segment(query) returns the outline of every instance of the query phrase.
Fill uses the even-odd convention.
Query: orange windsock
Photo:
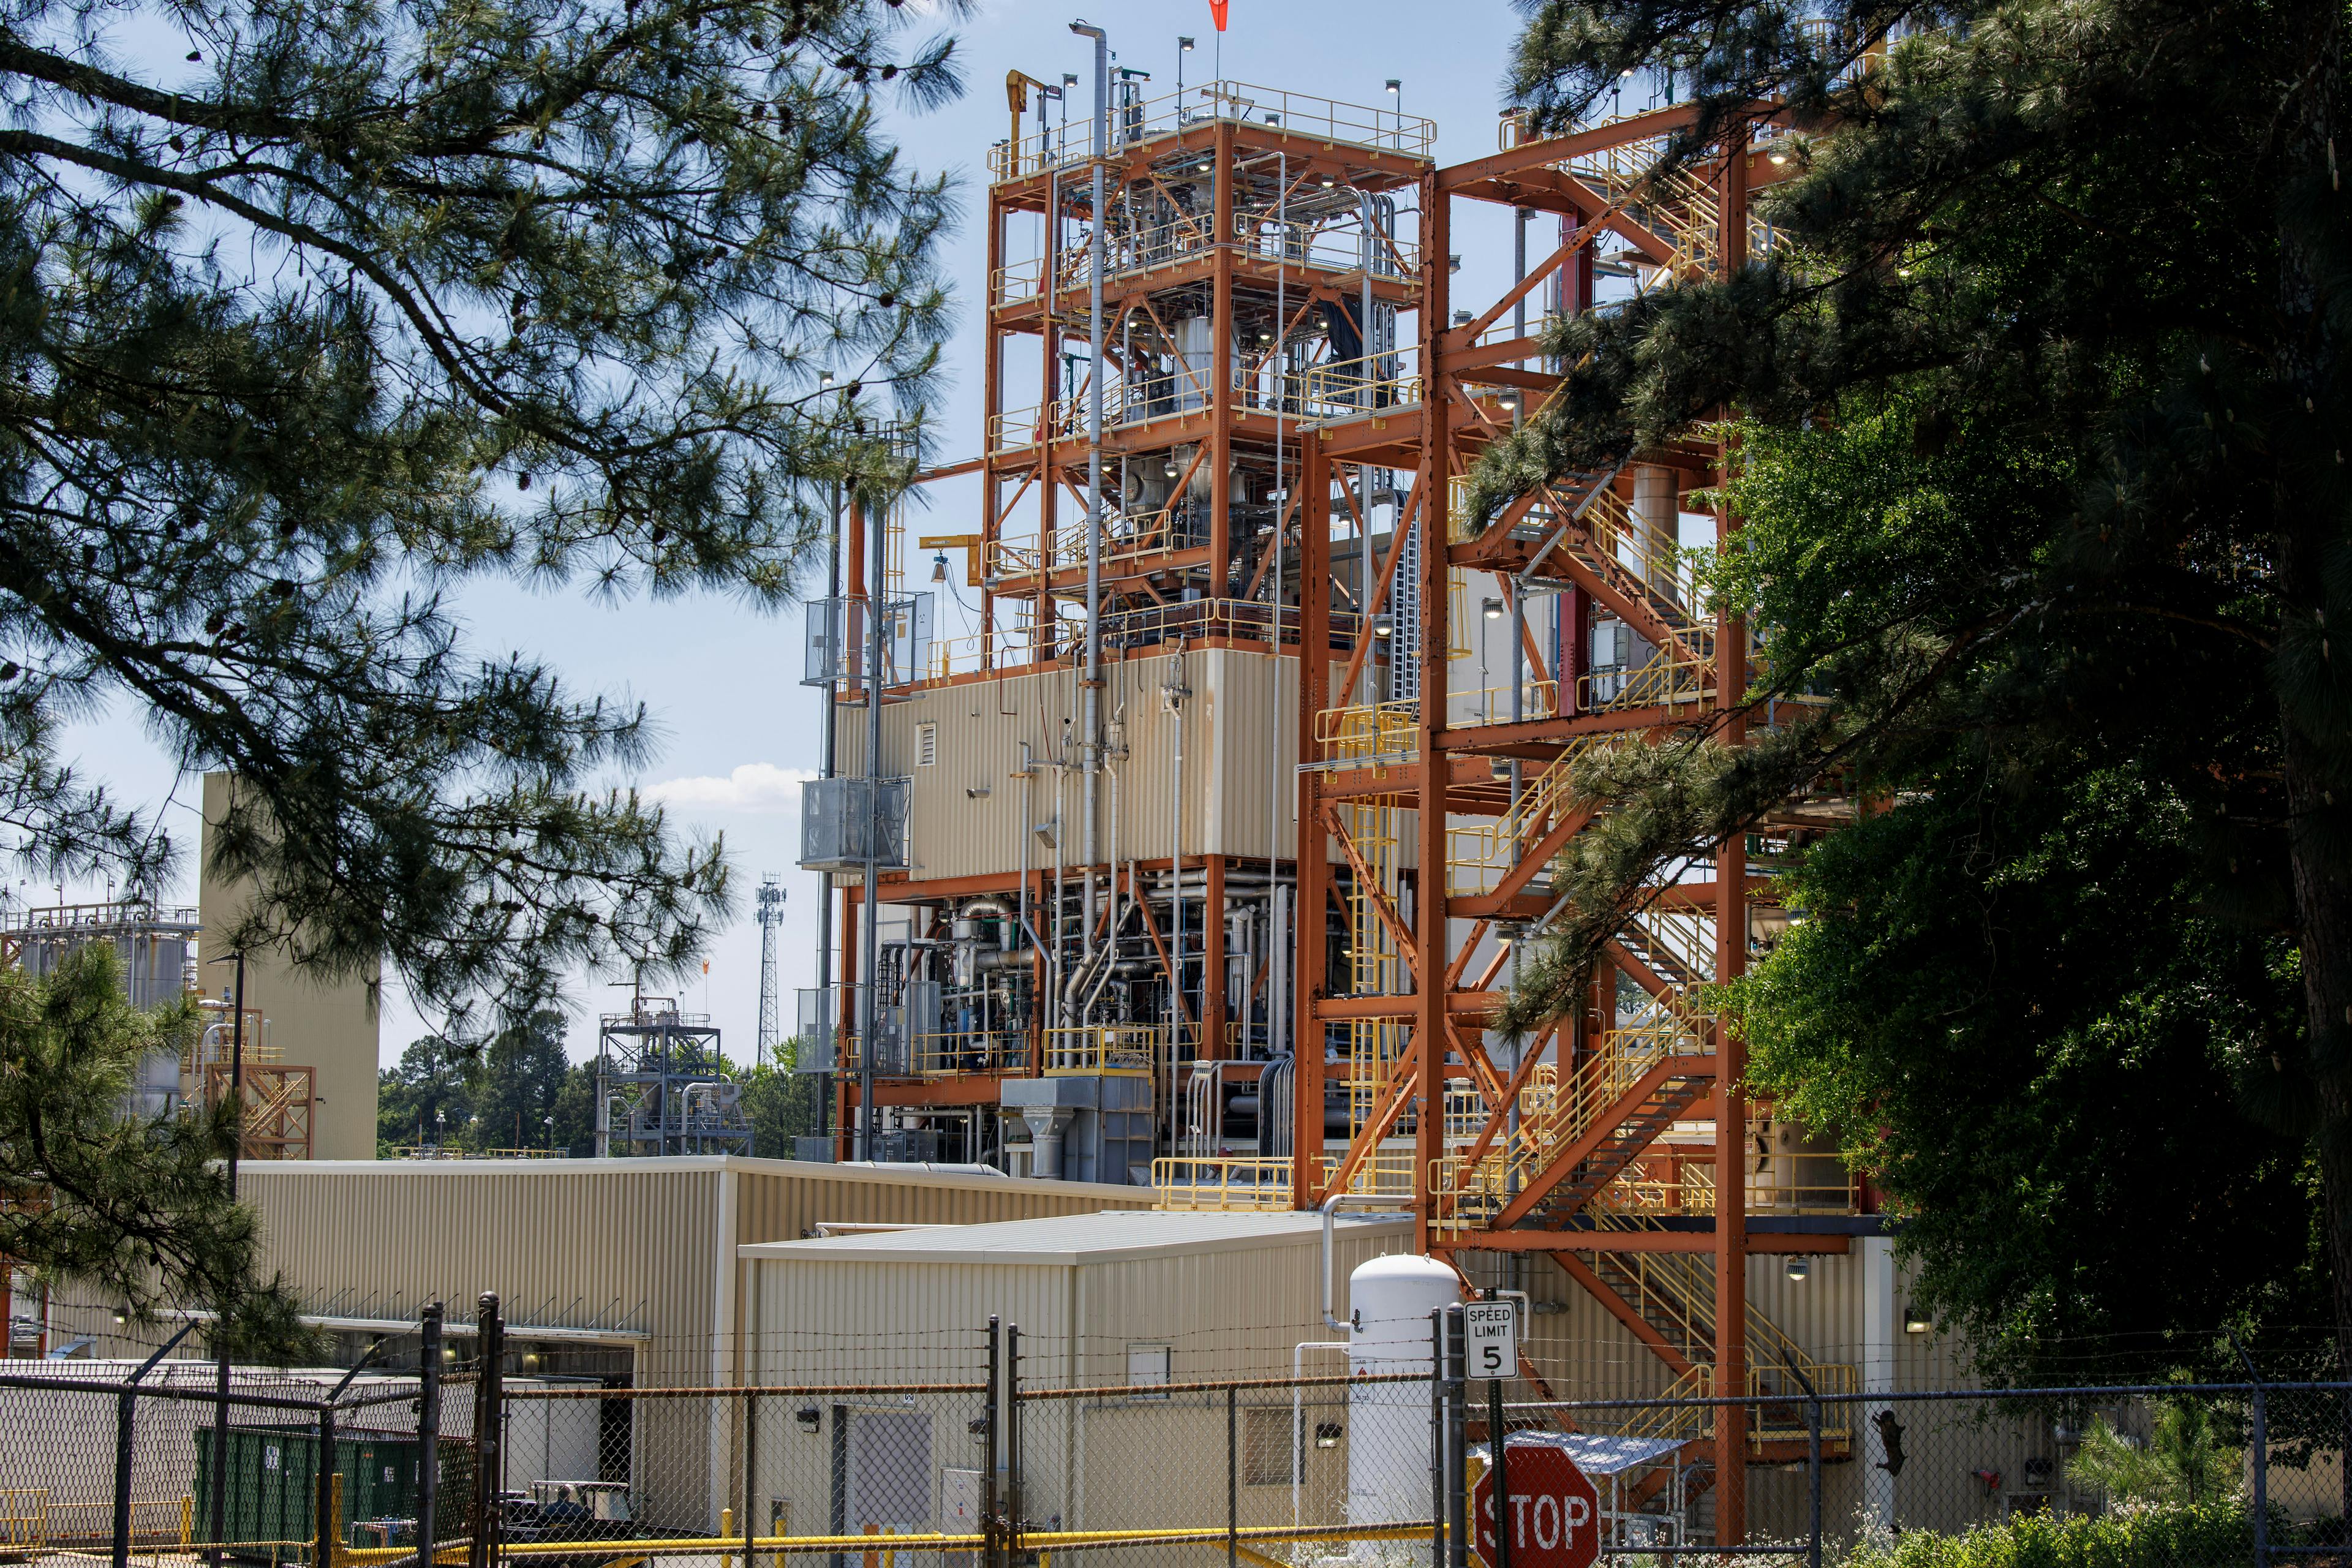
[[[1213,26],[1220,32],[1226,30],[1230,0],[1209,0]]]

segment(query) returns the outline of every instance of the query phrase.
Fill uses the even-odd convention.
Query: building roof
[[[693,1173],[726,1170],[811,1182],[938,1187],[984,1191],[1141,1200],[1150,1195],[1143,1188],[1035,1178],[1016,1178],[944,1165],[821,1162],[760,1158],[730,1154],[646,1157],[510,1158],[249,1162],[241,1168],[245,1175],[270,1177],[341,1174],[418,1178],[496,1173],[551,1179],[602,1174]]]
[[[1134,1209],[982,1224],[888,1230],[807,1240],[751,1244],[739,1248],[740,1257],[758,1260],[833,1262],[1063,1265],[1276,1246],[1318,1244],[1322,1221],[1318,1214],[1306,1211],[1194,1212],[1169,1213]],[[1392,1232],[1402,1241],[1410,1237],[1408,1221],[1342,1214],[1336,1224],[1353,1236]]]

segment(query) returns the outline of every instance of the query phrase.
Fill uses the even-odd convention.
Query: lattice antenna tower
[[[777,936],[782,921],[786,893],[777,875],[764,875],[757,895],[757,919],[761,930],[758,1023],[755,1037],[755,1063],[766,1061],[781,1043],[781,1034],[777,966]]]

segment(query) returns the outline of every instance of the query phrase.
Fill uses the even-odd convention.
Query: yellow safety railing
[[[1631,942],[1666,957],[1684,975],[1702,981],[1713,981],[1717,973],[1716,922],[1713,913],[1686,910],[1664,910],[1654,908],[1629,919],[1624,935]]]
[[[1327,709],[1318,712],[1314,736],[1323,761],[1335,763],[1404,762],[1418,756],[1419,700],[1410,699]]]
[[[1122,1025],[1095,1025],[1045,1029],[1041,1061],[1044,1076],[1151,1075],[1161,1063],[1168,1045],[1165,1026]]]
[[[1752,1359],[1756,1349],[1752,1342],[1745,1391],[1753,1403],[1746,1407],[1746,1439],[1749,1448],[1759,1450],[1770,1443],[1802,1442],[1808,1440],[1808,1414],[1803,1384],[1789,1375],[1784,1364],[1756,1365]],[[1840,1399],[1858,1390],[1858,1371],[1851,1364],[1806,1361],[1801,1368],[1823,1402],[1819,1407],[1820,1433],[1825,1446],[1843,1446],[1853,1441],[1854,1404]],[[1717,1406],[1694,1404],[1650,1406],[1638,1411],[1619,1429],[1622,1436],[1689,1441],[1713,1436]],[[1702,1362],[1675,1378],[1661,1397],[1664,1400],[1705,1400],[1716,1396],[1716,1367]]]
[[[1518,802],[1498,817],[1447,829],[1449,894],[1467,897],[1492,891],[1523,855],[1553,824],[1576,810],[1582,799],[1574,779],[1578,760],[1592,752],[1624,743],[1636,743],[1636,738],[1606,733],[1573,737],[1557,758],[1538,771],[1523,772]]]
[[[1425,398],[1417,347],[1407,346],[1342,361],[1330,362],[1308,367],[1303,380],[1301,416],[1307,421],[1328,423],[1390,410],[1418,406]]]
[[[1689,1441],[1713,1435],[1714,1406],[1700,1405],[1660,1405],[1638,1410],[1620,1429],[1620,1435],[1630,1437]],[[1696,1400],[1714,1397],[1714,1366],[1705,1363],[1695,1365],[1674,1380],[1661,1396],[1664,1400]]]
[[[1554,679],[1523,681],[1519,688],[1518,711],[1515,717],[1511,700],[1513,688],[1507,685],[1449,693],[1448,726],[1458,728],[1480,727],[1556,717],[1559,714],[1559,687]]]
[[[909,1068],[914,1075],[926,1078],[948,1077],[971,1073],[1025,1069],[1028,1057],[1028,1039],[1024,1032],[942,1032],[918,1034],[912,1038]]]
[[[1471,1229],[1547,1169],[1558,1153],[1582,1135],[1603,1112],[1616,1104],[1667,1057],[1712,1053],[1711,1033],[1703,1016],[1685,998],[1647,997],[1631,1025],[1608,1031],[1592,1055],[1558,1089],[1521,1097],[1518,1133],[1498,1137],[1474,1165],[1464,1154],[1443,1154],[1434,1163],[1431,1180],[1436,1198],[1436,1227],[1448,1230]]]
[[[0,1547],[12,1552],[42,1552],[46,1546],[50,1489],[46,1488],[0,1488]]]
[[[1602,1189],[1588,1206],[1595,1212],[1627,1217],[1692,1215],[1704,1216],[1717,1213],[1718,1189],[1710,1165],[1690,1161],[1675,1175],[1664,1177],[1623,1175]],[[1790,1184],[1767,1179],[1772,1173],[1749,1172],[1745,1184],[1746,1208],[1749,1214],[1851,1215],[1858,1211],[1859,1195],[1853,1180]]]
[[[1409,1147],[1383,1148],[1373,1149],[1351,1173],[1346,1191],[1354,1194],[1385,1196],[1397,1198],[1400,1207],[1410,1206],[1413,1200],[1414,1152]],[[1343,1156],[1327,1152],[1321,1156],[1321,1184],[1328,1196],[1329,1184]]]
[[[1159,1157],[1151,1164],[1155,1209],[1170,1211],[1285,1210],[1292,1206],[1292,1162],[1286,1157],[1257,1156],[1216,1156],[1209,1157]]]
[[[570,1157],[568,1149],[528,1148],[490,1148],[472,1149],[441,1144],[394,1145],[390,1158],[415,1161],[499,1159],[554,1159]]]
[[[1712,659],[1696,657],[1675,658],[1661,655],[1633,669],[1599,669],[1580,679],[1580,709],[1583,711],[1696,705],[1710,701],[1715,694],[1715,670]]]

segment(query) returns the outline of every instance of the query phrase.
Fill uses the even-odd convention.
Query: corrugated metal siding
[[[1066,1342],[1071,1270],[1060,1267],[1003,1264],[940,1267],[894,1253],[872,1258],[835,1255],[747,1262],[751,1367],[759,1380],[771,1385],[877,1381],[982,1381],[985,1370],[985,1326],[990,1314],[1021,1328],[1032,1375],[1059,1376],[1054,1368],[1038,1366],[1036,1357]]]
[[[1167,1343],[1177,1379],[1287,1374],[1297,1342],[1332,1337],[1321,1322],[1320,1236],[1311,1231],[1211,1250],[1170,1249],[1160,1255],[1080,1264],[1010,1264],[926,1257],[917,1252],[818,1252],[747,1259],[751,1328],[761,1346],[754,1363],[764,1372],[789,1368],[793,1378],[847,1370],[856,1353],[843,1348],[861,1340],[978,1347],[989,1316],[1022,1326],[1034,1375],[1092,1383],[1124,1384],[1130,1344]],[[1334,1247],[1337,1310],[1347,1314],[1346,1276],[1369,1258],[1410,1250],[1410,1231],[1403,1224],[1343,1226]]]
[[[1053,848],[1026,837],[1028,827],[1052,822],[1057,813],[1054,773],[1020,774],[1024,742],[1035,760],[1070,753],[1068,728],[1080,710],[1071,674],[1058,671],[926,690],[884,710],[882,770],[911,777],[910,840],[917,880],[1011,874],[1052,865]],[[1295,838],[1297,659],[1229,649],[1207,649],[1183,655],[1182,843],[1184,854],[1290,858]],[[1176,722],[1162,696],[1179,660],[1173,655],[1107,663],[1104,722],[1124,725],[1127,755],[1116,763],[1119,858],[1167,858],[1179,785],[1175,767]],[[866,723],[862,709],[842,709],[836,713],[837,766],[845,774],[862,770]],[[1060,815],[1072,825],[1063,848],[1072,864],[1080,851],[1078,780],[1065,780]],[[916,767],[916,726],[936,724],[936,763]],[[1111,780],[1102,783],[1105,834],[1109,832]]]
[[[730,1317],[716,1298],[721,1268],[734,1269],[721,1245],[802,1237],[822,1220],[963,1224],[1147,1205],[1149,1196],[1132,1189],[846,1170],[784,1162],[714,1160],[379,1163],[356,1165],[246,1166],[243,1191],[262,1217],[265,1269],[280,1269],[311,1310],[336,1317],[406,1319],[437,1298],[456,1315],[469,1315],[481,1291],[499,1291],[509,1324],[625,1331],[648,1336],[637,1352],[641,1385],[693,1385],[732,1375],[730,1352],[718,1338]],[[730,1235],[719,1235],[721,1170],[735,1185]]]
[[[702,1381],[709,1368],[719,1171],[716,1161],[694,1169],[665,1162],[576,1162],[560,1171],[522,1162],[378,1163],[368,1168],[245,1166],[242,1191],[260,1214],[265,1241],[264,1269],[279,1268],[312,1310],[345,1317],[411,1318],[429,1300],[444,1300],[453,1315],[469,1315],[478,1293],[498,1290],[509,1323],[634,1330],[652,1336],[640,1352],[640,1380],[651,1384]]]

